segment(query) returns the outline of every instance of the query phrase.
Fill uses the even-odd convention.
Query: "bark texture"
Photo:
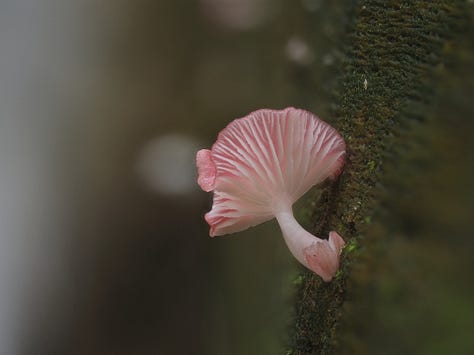
[[[355,2],[347,0],[347,10],[350,20],[345,46],[345,61],[334,98],[335,108],[335,126],[346,140],[348,151],[345,169],[337,183],[325,186],[317,202],[313,220],[316,227],[311,231],[318,235],[328,235],[329,230],[336,230],[346,241],[339,273],[331,283],[324,283],[316,276],[306,271],[302,276],[295,309],[295,321],[288,354],[313,354],[358,353],[354,317],[366,314],[365,323],[369,322],[371,309],[365,309],[370,298],[371,271],[377,266],[377,251],[380,233],[367,232],[379,228],[371,224],[383,193],[388,170],[386,166],[392,164],[396,157],[404,154],[405,141],[410,135],[413,124],[424,125],[426,108],[432,102],[436,85],[435,74],[444,67],[452,38],[462,31],[466,21],[466,3],[462,1],[402,1],[368,0]]]

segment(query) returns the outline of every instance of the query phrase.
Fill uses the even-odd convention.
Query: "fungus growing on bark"
[[[204,216],[210,227],[210,237],[237,232],[259,224],[275,217],[281,227],[285,241],[291,252],[300,263],[320,276],[328,283],[335,274],[339,266],[339,257],[345,241],[334,231],[330,232],[328,240],[317,238],[302,228],[293,216],[292,205],[313,186],[319,184],[327,178],[336,178],[343,169],[345,154],[345,143],[336,130],[310,112],[294,108],[288,108],[283,110],[262,109],[254,112],[243,118],[236,119],[220,132],[211,150],[203,149],[197,152],[198,183],[205,192],[214,191],[212,210]]]

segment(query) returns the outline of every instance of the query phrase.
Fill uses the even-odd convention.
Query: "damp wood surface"
[[[344,59],[333,99],[333,122],[347,143],[347,156],[345,170],[336,182],[326,184],[318,196],[311,219],[312,231],[319,236],[327,236],[329,231],[335,230],[346,240],[346,246],[342,253],[340,270],[332,282],[324,283],[316,276],[304,270],[299,280],[293,325],[290,334],[287,354],[308,354],[363,353],[355,338],[357,334],[355,317],[365,313],[359,310],[368,306],[364,300],[370,297],[370,272],[379,262],[377,250],[381,233],[369,233],[372,222],[380,203],[380,197],[384,192],[384,183],[387,179],[388,166],[405,154],[403,148],[413,123],[419,126],[426,125],[425,113],[433,100],[438,83],[435,75],[444,68],[446,59],[451,57],[450,44],[462,35],[466,28],[468,3],[461,1],[394,1],[374,0],[356,2],[346,1],[346,10],[349,21],[344,40]],[[367,322],[371,311],[367,311]]]

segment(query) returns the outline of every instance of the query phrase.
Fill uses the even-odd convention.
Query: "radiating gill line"
[[[268,178],[268,180],[272,183],[272,187],[273,187],[277,184],[276,183],[275,179],[271,173],[271,171],[265,161],[264,156],[262,156],[261,148],[255,145],[254,142],[255,140],[250,138],[248,133],[252,133],[250,128],[243,125],[242,129],[242,133],[243,137],[246,141],[252,148],[259,157],[261,159],[257,162],[259,163],[263,166],[265,173],[265,174]],[[247,131],[250,129],[250,132]]]
[[[274,144],[274,142],[268,130],[268,126],[265,126],[265,132],[267,139],[268,140],[274,162],[275,168],[276,171],[277,169],[279,180],[280,178],[280,186],[285,186],[285,182],[281,168],[280,162],[277,155]]]
[[[239,138],[234,135],[232,137],[235,138],[242,147],[240,149],[236,143],[232,141],[231,137],[226,137],[225,136],[226,141],[230,143],[234,148],[237,152],[241,149],[245,150],[248,155],[251,156],[253,155],[253,159],[249,159],[249,157],[243,157],[242,155],[242,160],[244,160],[249,163],[247,164],[252,164],[252,166],[248,165],[249,168],[253,168],[258,173],[256,174],[259,178],[261,183],[268,181],[266,172],[263,170],[261,168],[258,164],[258,159],[255,159],[255,156],[250,151],[245,149],[245,145]],[[234,152],[229,149],[229,154],[233,154]],[[221,146],[224,147],[223,143]],[[257,161],[257,164],[254,162]]]

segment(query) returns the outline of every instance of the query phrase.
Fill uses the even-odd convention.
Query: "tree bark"
[[[434,78],[435,71],[443,66],[448,55],[446,49],[451,39],[461,32],[466,21],[465,10],[466,3],[461,1],[402,1],[369,0],[355,2],[347,1],[347,12],[352,21],[346,35],[345,60],[335,96],[335,126],[347,142],[347,159],[344,172],[336,183],[324,187],[314,210],[315,235],[328,235],[329,230],[336,230],[346,241],[340,270],[332,282],[324,283],[316,276],[304,270],[295,308],[295,321],[288,354],[313,354],[358,353],[353,341],[356,331],[349,326],[357,323],[351,317],[362,314],[366,315],[365,323],[370,321],[370,309],[359,310],[366,306],[370,293],[371,272],[378,264],[378,247],[382,233],[369,233],[373,223],[387,176],[386,166],[394,163],[396,157],[403,156],[406,139],[410,136],[410,126],[414,123],[424,125],[426,108],[432,101],[437,82]]]

